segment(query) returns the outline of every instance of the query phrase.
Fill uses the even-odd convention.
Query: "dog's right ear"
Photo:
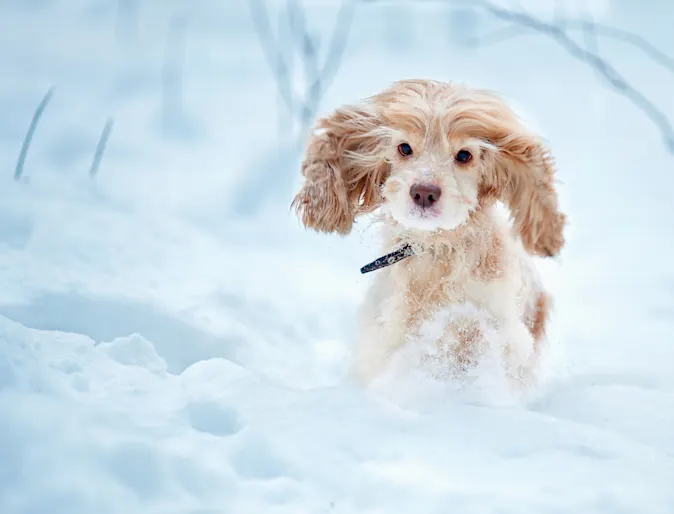
[[[389,166],[386,160],[388,141],[382,122],[373,108],[367,105],[341,107],[330,115],[317,121],[307,146],[301,168],[305,181],[291,204],[305,227],[321,232],[337,232],[344,235],[349,233],[357,216],[374,210],[381,205],[381,188],[389,172]]]

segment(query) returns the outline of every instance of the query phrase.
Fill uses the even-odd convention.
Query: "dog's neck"
[[[431,258],[431,262],[443,262],[447,264],[457,252],[467,256],[472,254],[473,258],[464,263],[470,265],[472,260],[478,263],[482,254],[486,252],[489,246],[493,229],[493,221],[491,208],[475,210],[465,223],[451,230],[440,229],[433,231],[426,231],[406,228],[391,218],[384,219],[384,225],[385,255],[361,268],[362,274],[396,264],[412,256],[426,256]]]
[[[395,247],[406,244],[413,247],[416,253],[429,253],[440,257],[456,250],[468,250],[488,236],[493,227],[493,219],[491,207],[479,209],[472,212],[466,222],[450,230],[446,229],[439,229],[432,231],[413,229],[408,229],[391,219],[385,224],[386,229],[385,236],[389,244]]]

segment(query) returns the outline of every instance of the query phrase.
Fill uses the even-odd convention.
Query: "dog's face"
[[[481,141],[474,138],[455,136],[451,139],[440,133],[424,133],[413,131],[395,130],[388,159],[390,170],[382,188],[383,210],[404,227],[425,230],[445,229],[451,230],[463,224],[468,220],[470,213],[478,207],[484,160],[484,146]]]
[[[565,216],[558,211],[552,159],[543,144],[520,121],[502,100],[490,92],[435,81],[412,80],[401,81],[357,106],[345,106],[317,123],[317,131],[308,145],[302,168],[306,181],[293,202],[305,226],[324,232],[349,233],[356,216],[380,208],[403,227],[424,230],[452,230],[466,223],[472,212],[496,200],[503,200],[510,209],[525,246],[529,251],[544,256],[557,254],[563,244],[562,232]]]

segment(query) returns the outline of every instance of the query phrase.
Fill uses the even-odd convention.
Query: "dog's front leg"
[[[468,289],[470,297],[477,303],[483,306],[486,311],[493,317],[495,327],[498,331],[500,343],[502,344],[507,367],[514,370],[518,369],[530,362],[534,355],[535,342],[531,332],[524,322],[522,314],[516,281],[502,278],[498,280],[473,282]]]

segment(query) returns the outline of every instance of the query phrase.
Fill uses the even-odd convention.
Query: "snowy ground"
[[[552,141],[561,170],[563,206],[571,218],[568,247],[558,262],[540,264],[546,282],[556,295],[555,325],[550,338],[556,355],[546,384],[528,402],[504,403],[497,383],[473,395],[404,377],[375,392],[358,390],[344,379],[358,306],[369,278],[360,276],[359,267],[378,255],[376,232],[365,225],[347,239],[314,235],[301,229],[287,207],[299,179],[295,141],[280,134],[276,92],[244,2],[142,0],[136,29],[116,20],[116,2],[100,0],[25,0],[0,3],[0,216],[0,510],[1,514],[208,513],[660,513],[674,513],[674,217],[669,214],[674,172],[657,130],[632,105],[604,88],[591,71],[544,38],[529,35],[476,51],[459,47],[450,32],[449,7],[360,5],[340,72],[324,100],[324,110],[371,93],[396,78],[425,76],[497,88],[514,101]],[[633,6],[603,1],[593,13],[600,20],[640,32],[673,54],[672,5]],[[601,41],[601,48],[631,80],[673,116],[672,78],[625,45]],[[162,109],[161,78],[167,27],[174,14],[186,14],[183,108]],[[35,134],[21,184],[11,179],[19,149],[34,108],[50,85],[55,91]],[[89,181],[87,172],[100,131],[110,115],[116,121],[97,180]],[[330,25],[322,6],[311,12],[314,26]]]

